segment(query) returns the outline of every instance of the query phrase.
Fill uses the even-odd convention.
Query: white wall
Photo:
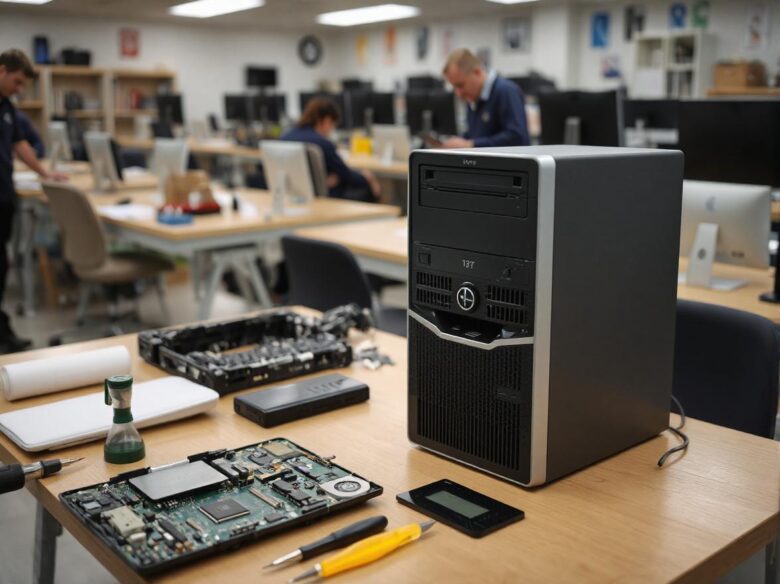
[[[597,89],[613,87],[618,83],[601,77],[601,63],[603,56],[619,54],[624,75],[630,84],[634,60],[634,47],[632,42],[626,42],[623,35],[624,3],[605,4],[600,2],[576,6],[574,31],[576,35],[576,60],[573,66],[575,72],[574,83],[584,89]],[[772,16],[770,28],[770,42],[765,49],[748,49],[746,45],[747,27],[747,8],[755,2],[743,0],[711,0],[709,25],[706,30],[716,37],[716,59],[721,60],[733,59],[764,60],[769,75],[773,76],[778,70],[778,60],[780,56],[780,3],[768,2]],[[663,32],[669,30],[669,17],[668,12],[671,1],[661,0],[643,1],[646,8],[645,32]],[[595,49],[590,46],[590,35],[591,17],[594,11],[608,11],[611,15],[610,42],[608,48]],[[686,2],[689,10],[688,19],[689,24],[692,2]]]
[[[410,75],[431,74],[439,76],[446,55],[443,48],[443,38],[446,30],[453,30],[451,48],[466,47],[476,50],[485,47],[491,50],[492,66],[507,76],[522,75],[533,69],[553,78],[561,86],[568,86],[572,78],[571,63],[569,56],[573,9],[566,5],[539,5],[532,7],[517,7],[516,15],[532,17],[532,38],[531,49],[529,53],[507,52],[502,47],[502,27],[505,17],[485,17],[461,21],[426,23],[430,30],[429,50],[426,59],[419,61],[416,54],[416,31],[422,24],[405,25],[401,23],[397,24],[396,57],[394,64],[387,61],[385,47],[385,27],[359,31],[349,31],[333,40],[338,63],[337,77],[353,76],[373,80],[377,89],[390,90]],[[363,34],[368,38],[365,63],[359,63],[355,41]]]
[[[97,67],[149,68],[160,66],[176,71],[178,87],[184,96],[185,116],[191,119],[204,118],[209,113],[224,114],[222,94],[242,91],[244,87],[244,64],[273,64],[278,67],[280,90],[287,93],[288,108],[297,113],[299,91],[314,89],[317,79],[331,76],[334,60],[327,38],[321,35],[325,48],[323,61],[314,68],[305,67],[297,56],[298,33],[274,33],[265,31],[233,30],[200,26],[168,25],[76,18],[46,18],[0,13],[0,40],[3,48],[17,47],[30,52],[34,35],[41,34],[48,36],[52,55],[57,54],[62,47],[76,46],[92,51],[92,64]],[[119,56],[119,29],[125,26],[140,28],[141,50],[138,58],[124,59]]]

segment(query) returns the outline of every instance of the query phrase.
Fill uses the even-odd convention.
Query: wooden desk
[[[364,271],[386,277],[403,281],[407,280],[407,262],[408,228],[406,218],[399,218],[379,224],[357,223],[336,228],[326,226],[322,227],[299,229],[295,233],[301,236],[342,245],[351,250]]]
[[[526,490],[411,446],[406,437],[406,344],[403,339],[379,332],[376,337],[379,346],[396,360],[397,365],[370,372],[357,364],[341,372],[366,382],[371,388],[371,399],[366,403],[266,430],[233,413],[233,396],[222,397],[215,412],[141,431],[148,451],[145,461],[117,467],[103,462],[101,441],[57,451],[58,456],[85,456],[87,460],[56,475],[27,485],[39,503],[121,582],[143,581],[100,543],[57,500],[61,492],[102,481],[133,468],[165,464],[208,449],[237,447],[277,436],[284,436],[321,454],[335,454],[339,463],[384,486],[384,494],[363,506],[303,528],[164,574],[153,582],[179,583],[256,581],[265,574],[260,567],[272,559],[358,519],[377,514],[387,515],[391,527],[422,520],[423,516],[395,502],[395,494],[446,477],[526,511],[526,520],[476,541],[440,523],[417,542],[372,565],[338,576],[338,582],[648,582],[700,582],[714,580],[777,538],[780,523],[778,492],[780,481],[780,444],[691,419],[686,427],[692,446],[683,457],[661,470],[655,465],[660,454],[677,440],[665,434],[548,486]],[[124,343],[134,356],[133,375],[138,382],[160,377],[163,372],[138,360],[135,335],[120,337],[1,357],[2,364]],[[94,387],[9,403],[0,398],[0,413],[101,390]],[[35,459],[0,434],[0,460],[27,463]],[[313,565],[311,561],[266,574],[271,581],[282,582]]]
[[[368,170],[379,177],[403,180],[407,180],[409,166],[407,162],[401,162],[395,161],[388,163],[382,161],[379,157],[370,155],[355,155],[345,152],[341,152],[346,164],[351,167],[358,170]]]
[[[262,154],[259,149],[233,144],[228,141],[217,140],[213,141],[200,141],[193,139],[187,139],[190,152],[195,155],[214,156],[227,156],[243,160],[247,160],[258,161],[262,160]],[[122,147],[148,151],[152,150],[154,146],[154,139],[144,139],[126,136],[119,136],[115,138]]]
[[[367,272],[407,281],[406,267],[408,248],[407,238],[402,235],[407,226],[406,218],[400,218],[395,221],[379,225],[357,224],[339,228],[325,227],[298,230],[296,234],[343,245],[352,251],[363,269]],[[678,298],[721,305],[757,314],[780,324],[780,305],[759,301],[759,295],[773,288],[774,270],[760,270],[717,264],[713,274],[720,277],[746,280],[749,284],[731,292],[723,292],[683,285],[678,285]],[[687,269],[687,260],[680,258],[680,271]]]

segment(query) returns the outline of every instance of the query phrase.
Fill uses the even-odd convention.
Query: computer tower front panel
[[[536,159],[452,153],[414,153],[410,167],[409,310],[409,436],[412,441],[431,450],[525,485],[543,482],[546,453],[546,361],[549,357],[549,294],[543,295],[547,308],[537,306],[537,282],[550,278],[549,260],[545,274],[539,274],[538,242],[539,189],[554,182],[554,168],[545,168]],[[544,254],[551,254],[551,244]]]

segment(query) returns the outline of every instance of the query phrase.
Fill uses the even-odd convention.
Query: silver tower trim
[[[497,339],[489,343],[483,343],[441,331],[437,326],[412,310],[407,308],[408,315],[421,324],[434,334],[441,339],[484,350],[491,350],[499,347],[523,345],[529,345],[534,343],[534,337],[524,337],[513,339]]]

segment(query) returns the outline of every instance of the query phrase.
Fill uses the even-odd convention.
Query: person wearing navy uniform
[[[17,203],[13,179],[13,160],[15,155],[44,180],[65,180],[65,176],[58,173],[48,173],[41,165],[33,149],[24,137],[17,118],[16,110],[9,99],[23,90],[27,82],[35,78],[36,74],[30,61],[22,51],[15,49],[10,49],[0,53],[0,354],[23,350],[30,346],[30,341],[16,336],[11,327],[9,315],[1,309],[7,276],[9,261],[7,250]]]
[[[456,95],[468,103],[467,119],[468,123],[468,131],[464,137],[452,137],[443,143],[444,148],[461,148],[503,146],[521,146],[530,144],[522,92],[516,84],[500,76],[493,70],[487,71],[481,60],[468,49],[459,49],[450,54],[443,69],[443,75],[452,86]]]

